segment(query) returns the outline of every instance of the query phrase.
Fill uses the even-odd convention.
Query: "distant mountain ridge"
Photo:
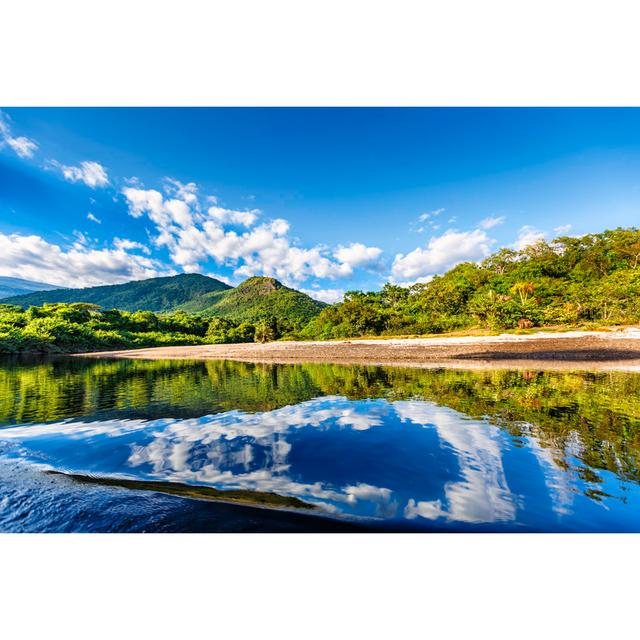
[[[252,277],[233,288],[217,279],[197,274],[182,274],[174,276],[155,278],[116,285],[108,285],[79,289],[58,289],[8,297],[2,303],[19,305],[24,308],[59,302],[83,302],[96,304],[106,309],[118,309],[126,311],[147,310],[157,312],[168,312],[177,310],[209,316],[225,317],[240,322],[252,322],[264,316],[272,315],[280,319],[286,319],[294,325],[301,326],[319,314],[327,305],[299,291],[285,286],[274,278],[262,277]]]
[[[15,296],[27,294],[39,291],[46,291],[59,288],[55,285],[18,278],[5,276],[0,276],[0,299]]]
[[[107,285],[78,289],[60,289],[32,293],[3,299],[2,303],[19,305],[23,307],[40,306],[45,303],[65,302],[63,303],[82,302],[95,304],[107,309],[113,308],[128,311],[147,310],[157,312],[170,311],[189,300],[202,294],[230,289],[228,285],[216,279],[198,274],[180,274],[180,275],[147,279],[114,285]]]

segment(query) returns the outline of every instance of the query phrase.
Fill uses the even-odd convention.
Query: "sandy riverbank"
[[[226,359],[251,362],[283,363],[324,362],[351,364],[392,365],[432,367],[576,369],[640,371],[640,329],[631,328],[619,331],[576,331],[560,333],[539,333],[523,335],[505,334],[494,336],[480,336],[363,340],[349,340],[325,342],[284,342],[164,347],[134,350],[99,352],[78,355],[91,357],[149,359]]]

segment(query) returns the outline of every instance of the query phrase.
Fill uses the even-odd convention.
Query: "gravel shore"
[[[88,353],[79,355],[86,357],[152,359],[224,359],[253,362],[284,363],[321,362],[352,364],[391,365],[433,367],[576,369],[640,371],[640,329],[631,328],[618,331],[578,331],[559,333],[539,333],[523,335],[506,334],[495,336],[478,336],[337,341],[323,342],[285,342],[185,346]]]

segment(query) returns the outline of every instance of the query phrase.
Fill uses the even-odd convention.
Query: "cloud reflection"
[[[401,401],[394,403],[394,408],[402,421],[436,429],[441,441],[452,449],[458,459],[461,479],[445,484],[445,507],[441,500],[425,501],[409,500],[405,509],[405,517],[410,518],[420,517],[434,520],[443,516],[461,522],[476,523],[515,520],[516,504],[505,477],[500,446],[500,429],[484,421],[470,420],[455,411],[428,402]]]
[[[471,524],[515,521],[521,498],[510,491],[502,459],[506,446],[502,430],[484,420],[473,420],[453,410],[425,401],[348,400],[339,396],[328,396],[256,414],[235,411],[189,419],[114,420],[17,426],[0,430],[0,439],[14,439],[61,468],[82,472],[274,493],[300,498],[333,513],[350,516],[435,521],[440,519]],[[531,436],[529,449],[543,470],[546,488],[551,496],[556,513],[565,513],[571,499],[570,487],[548,451]],[[438,436],[439,448],[424,436],[430,431]],[[320,442],[312,436],[319,431],[327,432]],[[384,459],[392,447],[396,453]]]

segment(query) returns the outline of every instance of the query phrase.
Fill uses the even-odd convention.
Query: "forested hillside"
[[[187,275],[84,290],[63,290],[75,303],[52,304],[26,309],[21,306],[0,303],[0,353],[63,352],[165,345],[265,341],[280,339],[325,339],[377,335],[418,335],[484,327],[499,330],[543,326],[566,327],[640,323],[640,231],[633,228],[539,242],[520,251],[502,249],[479,264],[465,262],[425,284],[417,284],[408,288],[387,284],[378,292],[348,291],[343,302],[329,307],[270,278],[251,278],[234,289],[205,276]],[[156,314],[149,310],[132,313],[108,308],[119,305],[145,309],[145,305],[166,307],[189,295],[178,311]],[[98,289],[112,293],[106,305],[85,304],[84,292]],[[59,295],[59,290],[14,298],[22,304],[37,295]]]
[[[303,336],[310,338],[333,338],[369,335],[388,335],[437,333],[473,327],[496,329],[525,328],[544,325],[573,326],[586,323],[610,324],[632,324],[640,322],[640,231],[632,227],[577,237],[563,236],[548,243],[543,241],[519,251],[504,248],[480,263],[463,263],[427,283],[405,288],[388,284],[380,291],[366,293],[355,291],[347,293],[343,302],[326,309],[304,329]]]
[[[25,308],[42,305],[46,303],[73,303],[80,302],[98,305],[106,309],[118,309],[127,311],[148,310],[158,312],[164,312],[173,310],[183,303],[205,293],[228,290],[229,286],[219,280],[198,274],[181,274],[175,276],[163,277],[129,282],[117,285],[109,285],[78,289],[57,289],[50,291],[45,291],[3,299],[2,303],[19,305]]]
[[[276,279],[264,277],[252,277],[234,288],[216,279],[198,274],[181,274],[175,276],[136,281],[118,285],[101,286],[82,289],[59,289],[6,298],[2,303],[18,305],[24,308],[54,303],[83,303],[94,304],[104,309],[115,309],[132,312],[141,310],[165,313],[180,310],[208,317],[223,317],[237,323],[252,322],[270,316],[289,324],[290,328],[300,329],[327,306],[303,293],[284,286]]]
[[[232,289],[204,294],[181,305],[182,310],[207,316],[223,317],[238,322],[252,322],[267,316],[272,316],[282,321],[287,320],[293,328],[300,329],[325,308],[327,304],[313,299],[306,294],[287,287],[274,278],[262,277],[252,277]]]

